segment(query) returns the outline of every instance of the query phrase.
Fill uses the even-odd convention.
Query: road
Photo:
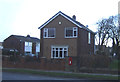
[[[55,81],[56,82],[55,80],[62,80],[60,81],[64,82],[64,80],[66,80],[65,82],[67,81],[68,82],[67,80],[70,80],[68,81],[71,82],[119,82],[117,81],[112,80],[114,81],[110,80],[112,81],[107,80],[109,81],[105,80],[104,81],[100,80],[88,80],[84,79],[70,78],[57,77],[53,77],[40,75],[27,74],[17,73],[3,72],[2,73],[2,80],[7,80],[4,82],[10,82],[8,81],[12,82],[16,82],[17,80],[21,80],[23,82],[27,82],[28,79],[30,82],[34,82],[34,79],[35,80],[38,82],[39,82],[40,79],[41,81],[44,80],[51,80],[50,82],[53,82]],[[13,81],[14,80],[16,81]],[[54,81],[53,81],[52,80],[54,80]]]
[[[42,76],[42,75],[22,74],[22,73],[10,73],[10,72],[4,72],[2,73],[2,80],[80,80],[80,79],[72,79],[72,78],[60,78],[60,77],[50,77],[50,76]],[[82,79],[81,80],[82,80]]]

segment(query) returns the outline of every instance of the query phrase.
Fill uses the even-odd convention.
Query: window
[[[25,52],[32,52],[32,42],[25,42],[25,49],[24,47]]]
[[[65,36],[66,38],[69,37],[67,38],[73,37],[77,37],[77,27],[67,27],[69,28],[65,28]]]
[[[44,28],[44,35],[43,33],[44,38],[55,38],[55,28]]]
[[[91,42],[91,35],[89,31],[88,36],[88,44],[92,43]]]
[[[36,43],[36,52],[40,52],[40,43]]]
[[[25,46],[32,46],[32,42],[25,42]]]
[[[68,48],[66,47],[51,47],[51,58],[63,58],[67,56],[68,56]]]

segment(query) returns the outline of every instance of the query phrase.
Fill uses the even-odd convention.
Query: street
[[[22,74],[22,73],[10,73],[10,72],[4,72],[2,73],[2,80],[80,80],[80,79],[72,79],[72,78],[60,78],[60,77],[50,77],[50,76],[42,76],[42,75]],[[81,80],[82,80],[82,79]]]
[[[84,79],[70,78],[57,77],[53,77],[40,75],[27,74],[17,73],[3,72],[2,73],[2,79],[3,81],[1,82],[22,82],[20,81],[24,82],[28,82],[26,81],[33,82],[39,82],[40,79],[41,81],[41,82],[45,81],[54,82],[55,81],[56,82],[56,80],[59,81],[57,80],[64,82],[64,81],[67,82],[65,81],[74,82],[117,82],[119,81],[110,80],[106,81],[108,80],[92,80]]]

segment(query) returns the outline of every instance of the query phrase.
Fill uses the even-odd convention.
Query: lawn
[[[120,65],[118,65],[120,62],[120,60],[115,59],[117,60],[113,60],[110,65],[109,68],[113,69],[118,70],[118,67],[120,70]]]
[[[39,71],[27,69],[4,69],[3,67],[3,71],[9,72],[13,72],[26,73],[31,74],[44,75],[48,76],[61,77],[74,78],[80,78],[84,79],[82,78],[86,79],[99,80],[118,80],[118,77],[117,76],[103,75],[94,75],[90,74],[92,75],[88,74],[74,73],[65,73],[61,72],[63,73],[57,72],[53,72]]]

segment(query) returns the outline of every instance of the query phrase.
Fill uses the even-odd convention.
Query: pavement
[[[66,73],[79,74],[83,74],[94,75],[98,75],[111,76],[116,76],[114,77],[119,76],[120,76],[120,75],[115,74],[117,75],[113,74],[104,74],[92,73],[79,73],[73,72],[61,71],[57,71],[45,70],[32,69],[29,69],[23,68],[27,70],[38,71],[50,72],[61,73]],[[17,68],[3,68],[6,69],[19,69]],[[23,69],[22,67],[21,69]]]
[[[2,80],[85,80],[83,79],[76,79],[74,78],[75,79],[71,78],[67,78],[57,77],[53,77],[40,75],[27,74],[17,73],[3,72],[2,75]]]

